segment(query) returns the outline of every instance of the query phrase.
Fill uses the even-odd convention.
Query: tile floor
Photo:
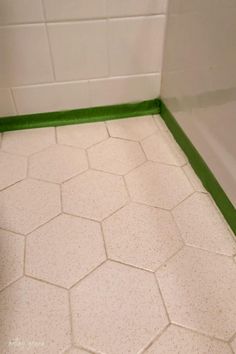
[[[235,239],[218,211],[160,118],[148,116],[107,122],[82,125],[9,132],[2,134],[0,154],[0,296],[0,353],[65,354],[86,354],[90,353],[111,354],[236,354],[236,244]]]

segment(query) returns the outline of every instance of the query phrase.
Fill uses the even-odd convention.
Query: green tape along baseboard
[[[15,130],[37,128],[43,127],[58,126],[94,122],[140,116],[155,114],[160,113],[160,101],[156,99],[141,102],[120,104],[116,105],[86,108],[57,112],[40,113],[27,115],[23,115],[0,118],[0,132]]]
[[[160,114],[177,142],[185,153],[188,158],[190,163],[206,189],[212,196],[235,235],[236,235],[236,210],[211,171],[201,156],[193,145],[172,114],[160,99],[154,99],[141,102],[120,104],[111,106],[96,107],[79,109],[67,111],[42,113],[27,115],[23,115],[0,118],[0,132],[25,129],[76,124],[88,123],[116,119],[156,114]]]
[[[160,100],[161,110],[161,116],[177,142],[187,156],[190,163],[196,173],[202,182],[207,191],[209,192],[234,233],[236,236],[236,210],[217,180],[202,157],[194,146],[189,139],[165,104]]]

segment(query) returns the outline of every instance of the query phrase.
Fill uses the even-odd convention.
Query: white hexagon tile
[[[52,353],[63,353],[71,344],[71,331],[69,315],[69,304],[67,291],[33,279],[26,278],[22,278],[0,293],[0,312],[1,320],[0,343],[0,353],[35,353],[39,354]]]
[[[131,170],[145,162],[145,156],[140,146],[137,142],[127,141],[119,139],[110,138],[110,139],[95,146],[88,150],[88,154],[90,162],[92,168],[120,175],[127,174]]]
[[[26,234],[38,227],[60,213],[61,209],[60,193],[59,186],[50,183],[28,179],[26,179],[0,192],[0,227],[18,233]]]
[[[62,199],[64,212],[100,221],[114,212],[124,205],[127,201],[128,197],[122,177],[98,171],[89,170],[65,183],[62,187]]]
[[[180,237],[179,232],[173,219],[170,213],[166,211],[139,204],[132,203],[121,209],[108,218],[103,223],[103,227],[106,245],[109,258],[133,265],[139,267],[154,271],[164,262],[181,248],[183,243]]]
[[[157,277],[167,308],[170,318],[172,322],[197,331],[227,341],[231,338],[236,331],[236,265],[232,258],[195,248],[185,247],[174,257],[157,271]]]
[[[137,353],[143,349],[152,339],[156,335],[162,331],[168,323],[168,321],[164,306],[153,275],[145,271],[133,268],[113,262],[107,262],[83,280],[71,291],[72,323],[75,343],[82,346],[98,352],[113,354],[124,353]]]
[[[182,151],[177,147],[175,142],[171,138],[167,132],[157,131],[156,133],[144,139],[141,143],[148,160],[163,163],[169,164],[171,165],[182,166],[186,164],[187,160]]]
[[[173,210],[173,214],[182,236],[186,244],[228,255],[232,255],[236,254],[236,243],[230,231],[222,217],[219,213],[209,196],[202,193],[195,193],[180,204]]]
[[[152,116],[147,116],[145,117],[133,118],[116,120],[108,121],[106,123],[111,137],[120,138],[137,141],[139,141],[152,134],[156,131],[156,127],[153,119]]]
[[[199,181],[184,156],[159,117],[142,117],[87,124],[27,130],[3,133],[0,154],[0,314],[1,321],[0,340],[0,353],[9,354],[187,354],[229,354],[236,350],[236,241],[223,218]]]
[[[26,246],[26,273],[37,278],[68,288],[74,284],[106,259],[103,240],[100,225],[93,221],[82,219],[81,218],[67,215],[60,215],[45,225],[35,231],[28,236]]]
[[[171,209],[177,205],[193,192],[193,188],[182,170],[178,167],[165,165],[149,161],[129,173],[125,177],[129,191],[133,200],[139,202],[152,206],[159,207],[165,209]]]
[[[83,150],[68,146],[54,145],[42,151],[31,156],[29,160],[29,177],[36,178],[51,182],[61,183],[70,178],[84,171],[88,168],[88,164],[86,156],[85,151]]]
[[[3,135],[2,143],[1,147],[3,151],[28,156],[45,148],[51,145],[55,144],[55,128],[40,128],[36,129],[21,130],[6,132]]]
[[[105,123],[101,122],[96,123],[73,125],[57,127],[56,129],[57,133],[57,139],[59,144],[61,144],[78,147],[79,148],[86,149],[108,138],[108,135]]]

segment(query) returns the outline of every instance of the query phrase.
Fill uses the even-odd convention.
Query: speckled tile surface
[[[0,284],[0,353],[7,354],[160,354],[231,354],[236,351],[236,242],[226,223],[188,163],[187,159],[172,138],[159,116],[141,117],[89,124],[3,133],[1,137],[0,160]]]

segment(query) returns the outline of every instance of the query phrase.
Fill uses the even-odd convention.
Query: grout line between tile
[[[108,257],[108,261],[110,261],[114,263],[117,263],[128,267],[135,268],[133,269],[144,271],[149,273],[154,274],[155,271],[149,270],[151,269],[142,268],[141,266],[137,266],[129,263],[127,263],[123,261],[118,260],[111,257]]]
[[[52,72],[54,81],[54,82],[58,81],[56,79],[56,74],[54,62],[53,55],[53,53],[50,38],[48,28],[48,24],[46,20],[46,11],[45,7],[44,0],[41,0],[42,7],[44,19],[44,22],[43,22],[45,29],[47,40],[47,41],[49,52],[50,59]]]
[[[198,246],[192,245],[188,243],[185,240],[185,245],[186,247],[198,249],[202,251],[205,251],[211,254],[215,254],[221,256],[227,257],[231,259],[235,256],[233,254],[231,255],[223,253],[220,253],[220,252],[208,249]]]
[[[69,312],[70,324],[71,336],[71,340],[72,346],[74,345],[75,341],[74,342],[75,335],[73,325],[73,314],[71,300],[71,296],[70,291],[67,291],[68,296]]]
[[[25,236],[24,244],[24,248],[23,261],[23,275],[26,275],[26,256],[27,242],[27,236]]]
[[[78,284],[89,276],[90,276],[90,274],[94,272],[109,260],[106,259],[105,260],[101,262],[101,263],[96,266],[84,276],[74,284],[68,289],[70,291],[76,287],[77,287]]]
[[[173,254],[155,270],[155,274],[157,278],[157,272],[163,268],[164,268],[164,267],[167,263],[168,261],[168,263],[179,253],[186,247],[189,247],[185,245],[184,243],[180,249],[179,249]]]
[[[1,292],[5,291],[5,290],[14,284],[21,279],[24,278],[24,274],[22,274],[22,275],[10,282],[5,286],[1,289],[0,290],[0,295],[1,293]]]
[[[169,325],[171,322],[170,316],[169,314],[166,303],[165,304],[164,296],[163,296],[159,282],[155,274],[154,273],[155,283],[157,287],[157,291],[158,289],[163,305],[163,306],[165,309],[166,314],[168,321]]]
[[[192,193],[187,196],[176,205],[172,208],[170,209],[169,209],[171,213],[172,213],[175,208],[176,208],[184,202],[191,197],[196,193],[198,193],[194,190]]]
[[[141,350],[138,354],[145,354],[146,350],[147,350],[151,347],[153,343],[157,341],[166,331],[171,325],[171,323],[168,323],[158,335],[156,335],[146,347]]]
[[[100,222],[104,222],[105,220],[109,218],[122,209],[130,203],[130,200],[128,199],[125,204],[121,206],[121,207],[114,211],[112,213],[105,217],[101,220],[100,221]]]
[[[133,199],[131,199],[131,201],[137,204],[138,204],[152,208],[153,208],[165,211],[166,212],[170,212],[170,209],[165,208],[153,205],[143,202],[135,200],[135,198]]]
[[[214,336],[213,336],[209,334],[209,335],[204,332],[202,332],[198,330],[191,328],[188,327],[181,324],[179,324],[173,320],[171,323],[171,324],[181,328],[184,329],[185,329],[192,332],[206,337],[207,338],[215,340],[220,341],[227,344],[229,342],[226,340],[222,340],[224,339]]]
[[[63,212],[63,204],[62,191],[62,187],[60,184],[59,188],[60,198],[60,205],[61,215]]]
[[[110,132],[107,122],[109,121],[104,121],[105,126],[107,131],[108,137],[108,139],[112,137],[110,133]]]
[[[34,232],[50,222],[56,218],[63,213],[59,212],[58,214],[54,216],[50,219],[43,223],[39,225],[35,228],[33,229],[29,232],[24,235],[25,236],[27,237],[31,235],[30,234]]]
[[[21,178],[23,179],[19,180],[16,182],[9,185],[8,186],[1,189],[0,188],[0,193],[8,189],[9,188],[14,186],[23,181],[27,179],[27,175],[26,178]]]
[[[40,282],[46,284],[56,287],[65,291],[68,291],[69,289],[62,286],[58,284],[54,283],[51,282],[41,278],[39,278],[30,274],[25,273],[27,274],[23,275],[27,278],[29,278]]]
[[[109,259],[108,254],[108,252],[106,244],[105,236],[103,228],[102,222],[99,223],[102,236],[103,240],[104,250],[105,250],[106,260],[107,260]]]

